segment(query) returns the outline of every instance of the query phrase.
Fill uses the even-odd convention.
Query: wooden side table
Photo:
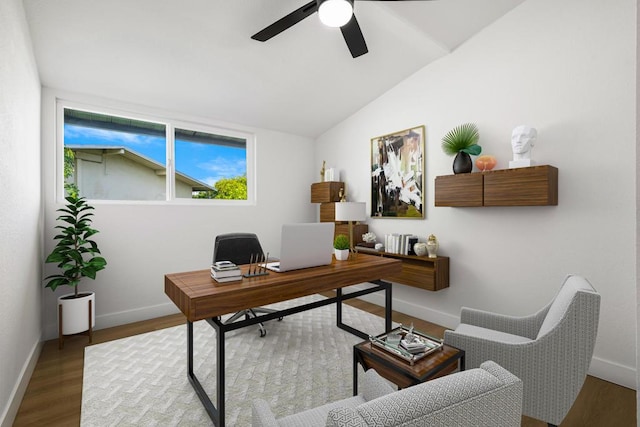
[[[440,377],[454,372],[459,368],[462,372],[465,368],[465,351],[445,344],[441,349],[415,362],[413,366],[408,362],[399,358],[379,347],[372,345],[370,341],[364,341],[354,346],[353,359],[353,384],[354,396],[357,395],[358,373],[357,364],[361,364],[365,371],[371,368],[375,369],[378,374],[397,385],[401,389]]]

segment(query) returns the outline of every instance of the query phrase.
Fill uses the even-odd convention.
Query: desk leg
[[[336,290],[337,304],[336,302],[337,315],[336,313],[337,319],[337,325],[341,325],[343,324],[342,319],[342,288],[337,288]]]
[[[347,294],[347,299],[353,298],[382,290],[385,290],[385,332],[392,330],[392,283],[381,280],[374,280],[369,282],[378,286],[376,288],[366,289],[355,292],[351,292]],[[369,335],[350,326],[346,325],[342,322],[342,314],[343,293],[342,288],[337,288],[335,300],[336,302],[336,322],[338,327],[364,339],[368,339]]]
[[[342,320],[342,315],[343,293],[341,288],[336,288],[336,323],[337,327],[342,329],[355,335],[363,339],[368,339],[369,335],[363,332],[343,323]]]
[[[216,409],[193,371],[193,355],[194,351],[193,347],[193,322],[187,321],[187,360],[188,370],[187,375],[189,380],[197,395],[215,426],[220,427],[224,426],[224,407],[222,406],[218,406],[220,411]],[[224,402],[224,387],[221,393],[219,387],[217,397],[219,405],[220,397],[222,395],[222,402]],[[222,364],[218,359],[218,366],[222,365],[222,375],[224,375],[224,358]],[[220,371],[218,368],[218,387],[220,384]],[[224,378],[222,378],[222,385],[224,385]],[[222,354],[224,355],[224,350],[222,350]]]
[[[355,347],[354,346],[353,355],[353,396],[356,396],[358,393],[358,363],[358,359],[357,359]]]
[[[224,332],[219,328],[215,328],[217,341],[216,345],[217,345],[216,351],[217,355],[216,359],[217,365],[217,388],[216,397],[218,412],[218,423],[217,425],[221,427],[225,425],[225,351]]]
[[[193,371],[193,322],[187,320],[187,346],[188,368],[188,375],[190,378],[194,376]]]
[[[392,330],[392,283],[387,283],[385,291],[385,328],[387,332]]]

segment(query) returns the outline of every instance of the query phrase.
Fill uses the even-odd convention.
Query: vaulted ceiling
[[[355,12],[370,52],[358,58],[352,58],[339,30],[323,26],[315,14],[266,42],[253,41],[250,36],[309,1],[305,0],[55,0],[24,0],[25,7],[41,79],[44,86],[119,100],[166,110],[312,137],[318,136],[426,65],[450,53],[475,34],[525,0],[509,0],[355,1]]]

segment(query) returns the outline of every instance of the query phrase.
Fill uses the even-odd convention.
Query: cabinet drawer
[[[402,267],[402,272],[397,276],[387,278],[392,281],[407,285],[431,290],[435,290],[435,280],[434,282],[435,270],[426,268],[424,265],[419,265],[403,260]]]
[[[358,246],[355,250],[365,253],[378,255],[384,257],[394,258],[402,261],[402,273],[391,276],[385,277],[383,279],[405,285],[432,291],[437,291],[449,287],[449,257],[439,256],[435,258],[429,258],[425,256],[405,255],[379,251],[366,247]]]
[[[483,206],[483,175],[478,173],[462,174],[436,177],[435,182],[435,206],[468,207],[478,207]]]

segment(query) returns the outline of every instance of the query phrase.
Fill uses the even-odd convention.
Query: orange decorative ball
[[[477,158],[475,163],[477,168],[481,171],[487,171],[491,170],[495,167],[497,162],[495,157],[490,155],[482,155]]]

